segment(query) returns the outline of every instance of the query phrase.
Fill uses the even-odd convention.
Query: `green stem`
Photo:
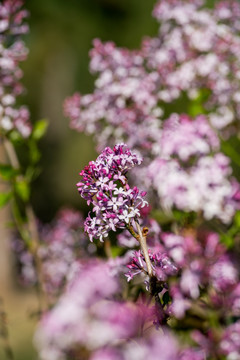
[[[0,335],[3,341],[3,346],[6,356],[6,358],[10,360],[14,360],[14,356],[13,353],[9,340],[9,335],[7,325],[7,318],[6,313],[4,310],[3,304],[3,300],[4,299],[0,298]]]
[[[25,204],[25,208],[27,220],[27,228],[19,220],[21,216],[16,200],[13,207],[13,213],[15,222],[21,236],[29,250],[33,256],[35,261],[36,267],[36,271],[38,279],[38,294],[40,311],[42,312],[48,309],[48,302],[47,295],[44,290],[44,278],[42,268],[42,264],[41,259],[38,254],[38,250],[40,242],[39,235],[37,227],[36,219],[32,208],[30,204]],[[3,144],[10,162],[13,167],[18,170],[20,169],[20,164],[17,155],[13,146],[11,142],[6,138],[4,138]],[[23,175],[19,175],[17,180],[21,180],[24,178]]]

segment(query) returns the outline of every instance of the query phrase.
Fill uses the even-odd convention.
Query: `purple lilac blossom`
[[[113,300],[120,291],[119,283],[116,277],[112,276],[107,263],[96,261],[82,263],[81,271],[69,285],[66,292],[62,296],[56,306],[43,317],[37,329],[35,336],[35,342],[41,360],[66,360],[69,353],[73,359],[75,353],[77,357],[83,353],[88,354],[88,358],[92,360],[98,360],[102,359],[117,360],[151,359],[156,358],[161,354],[161,359],[167,360],[184,359],[184,354],[193,355],[193,359],[203,359],[195,349],[182,349],[172,334],[167,331],[158,331],[152,326],[152,331],[139,333],[140,326],[148,320],[149,312],[145,305],[141,310],[141,305]]]
[[[207,221],[217,216],[223,223],[229,223],[239,206],[235,196],[237,191],[235,179],[231,177],[231,170],[228,158],[219,152],[220,144],[218,137],[209,124],[209,116],[200,115],[193,119],[186,115],[172,114],[168,120],[158,123],[153,132],[156,136],[150,140],[150,145],[145,146],[136,142],[140,138],[144,143],[144,135],[149,141],[148,134],[144,128],[141,136],[133,129],[133,136],[136,136],[136,141],[132,141],[132,134],[128,133],[125,125],[121,123],[124,133],[130,136],[125,141],[135,148],[142,150],[147,163],[151,163],[148,168],[140,167],[135,173],[136,183],[140,188],[145,186],[151,196],[156,189],[162,207],[165,212],[169,212],[174,207],[186,211],[202,212]],[[116,61],[126,63],[121,58],[126,53],[116,49],[113,44],[108,44],[104,50],[98,41],[93,53],[97,60],[94,69],[107,71],[107,64],[111,62],[110,68],[116,66]],[[96,224],[89,216],[86,228],[92,233],[91,238],[102,235],[107,237],[108,231],[104,226],[104,221],[98,219]],[[97,133],[113,135],[107,125],[105,129],[98,129]],[[76,107],[72,105],[71,101],[66,105],[69,110],[77,113]],[[110,227],[114,230],[117,220],[112,218]],[[119,54],[110,59],[110,52],[115,51]],[[72,100],[76,103],[80,98],[76,95]],[[192,12],[195,5],[189,5]],[[100,144],[106,144],[98,138]],[[118,203],[113,204],[117,209]],[[99,226],[100,232],[95,231]],[[124,118],[129,125],[127,117]],[[98,50],[102,53],[99,56]],[[126,56],[130,56],[128,51]],[[123,215],[127,215],[126,211]]]
[[[94,93],[85,95],[76,94],[71,98],[66,99],[64,106],[65,113],[71,120],[71,125],[74,129],[88,133],[95,133],[95,138],[99,149],[121,141],[125,142],[132,148],[141,150],[145,158],[150,156],[161,134],[161,128],[163,113],[164,103],[173,103],[178,98],[187,95],[190,102],[198,99],[202,96],[207,98],[201,112],[206,114],[213,127],[221,130],[234,124],[239,127],[238,121],[240,117],[240,89],[239,85],[240,71],[240,44],[238,15],[240,11],[239,1],[233,0],[215,2],[214,9],[204,8],[204,1],[173,1],[159,0],[154,9],[153,15],[160,23],[158,36],[144,39],[139,50],[130,51],[123,48],[119,48],[112,42],[103,43],[97,38],[94,42],[94,47],[91,52],[90,70],[97,75]],[[232,131],[224,131],[225,137],[231,135]]]
[[[100,349],[93,353],[89,360],[130,360],[159,359],[159,356],[161,356],[161,360],[204,360],[206,359],[204,351],[192,348],[188,348],[181,350],[176,340],[172,334],[166,332],[163,334],[158,334],[154,333],[147,337],[143,337],[133,342],[129,342],[128,344],[124,344],[120,347],[116,348],[113,347]]]
[[[125,141],[131,148],[139,150],[144,154],[145,164],[151,166],[135,169],[135,185],[141,188],[145,186],[154,203],[154,189],[159,196],[160,203],[164,211],[168,212],[175,207],[181,210],[202,213],[205,219],[219,218],[223,223],[229,223],[239,205],[236,199],[237,188],[235,179],[231,177],[230,161],[219,152],[220,145],[217,135],[212,128],[223,129],[240,117],[240,91],[238,78],[240,73],[239,52],[239,27],[236,21],[240,6],[236,1],[230,0],[228,9],[224,1],[217,3],[213,9],[205,9],[203,1],[170,1],[160,0],[155,7],[153,14],[161,24],[158,37],[145,39],[140,50],[134,51],[119,48],[112,42],[103,43],[96,39],[91,54],[91,71],[98,74],[95,93],[81,96],[77,94],[66,100],[64,107],[66,115],[70,117],[72,126],[80,131],[95,132],[98,149],[118,141]],[[201,98],[202,93],[202,89],[208,93],[206,104],[202,111],[207,115],[200,115],[192,119],[188,116],[173,114],[166,121],[162,121],[163,111],[158,104],[170,102],[187,93],[191,101]],[[97,225],[88,217],[87,229],[93,230],[92,237],[100,232],[106,236],[108,231],[99,219]],[[115,228],[115,220],[111,218],[111,228]],[[224,133],[226,138],[231,132]],[[97,226],[102,231],[96,232]],[[235,76],[231,76],[233,69]]]
[[[79,263],[78,259],[81,257],[88,257],[92,254],[88,250],[89,243],[85,235],[81,229],[83,226],[83,218],[80,212],[69,209],[61,209],[51,224],[39,226],[41,242],[38,249],[38,255],[42,263],[42,270],[43,286],[45,291],[48,295],[49,299],[54,302],[64,289],[66,284],[79,270]],[[33,256],[26,248],[22,240],[18,239],[13,239],[12,247],[17,256],[21,272],[20,277],[21,282],[25,285],[33,285],[37,283],[37,275]]]
[[[152,266],[153,271],[153,275],[161,282],[165,282],[169,276],[173,276],[177,275],[178,269],[167,255],[166,253],[158,252],[152,254],[149,250],[149,255]],[[147,274],[147,269],[144,257],[141,251],[136,251],[131,259],[131,263],[128,264],[129,271],[126,275],[129,282],[133,277],[141,273]]]
[[[112,149],[108,147],[104,149],[95,162],[91,161],[80,173],[82,177],[82,181],[77,184],[78,190],[82,198],[87,200],[88,205],[93,204],[93,211],[96,215],[92,218],[89,214],[84,223],[84,229],[88,234],[91,241],[98,238],[102,241],[108,234],[110,230],[116,231],[117,228],[123,229],[130,225],[132,221],[140,216],[140,209],[148,204],[143,198],[147,192],[140,192],[138,187],[130,188],[128,184],[126,175],[128,171],[136,165],[141,164],[142,160],[140,156],[130,151],[125,144],[118,144]]]
[[[127,141],[128,146],[132,148],[150,151],[153,142],[157,141],[159,125],[159,117],[163,113],[157,104],[158,100],[154,94],[156,87],[156,73],[148,74],[144,68],[143,59],[140,51],[130,51],[126,49],[119,49],[111,41],[104,44],[97,38],[94,42],[94,47],[90,53],[91,59],[90,69],[94,73],[100,74],[95,83],[96,87],[95,93],[82,96],[80,94],[76,94],[71,98],[66,99],[64,106],[65,115],[71,118],[71,127],[80,131],[85,131],[90,134],[94,133],[98,133],[98,139],[99,149],[119,142],[123,142]],[[105,124],[103,127],[98,120],[105,119]]]
[[[229,223],[232,219],[236,211],[239,207],[239,202],[235,200],[236,190],[235,183],[235,179],[231,177],[231,169],[228,158],[220,152],[212,156],[203,156],[197,160],[188,168],[183,168],[176,159],[165,160],[159,157],[154,160],[149,166],[149,178],[151,179],[153,188],[157,191],[162,208],[167,212],[173,207],[186,211],[202,212],[205,219],[209,220],[215,217],[219,218],[224,223]]]
[[[35,335],[35,342],[40,354],[40,359],[47,360],[64,359],[68,351],[78,347],[87,349],[91,351],[115,343],[119,340],[128,339],[135,335],[138,331],[140,324],[140,314],[137,307],[133,303],[114,301],[113,297],[120,292],[121,288],[116,277],[112,276],[109,270],[108,264],[100,261],[92,261],[82,264],[81,271],[69,285],[65,294],[63,294],[56,306],[48,313],[43,317]]]
[[[164,122],[158,144],[154,150],[157,155],[147,168],[144,179],[147,187],[151,187],[157,191],[162,208],[167,212],[174,207],[186,211],[202,212],[204,217],[209,220],[215,217],[221,219],[225,223],[229,223],[232,219],[239,206],[237,195],[239,188],[237,181],[231,176],[232,170],[230,166],[230,159],[219,152],[220,144],[219,140],[216,134],[209,124],[206,117],[202,115],[192,119],[186,115],[172,114],[169,119]]]
[[[209,112],[210,120],[213,126],[220,129],[226,127],[236,119],[239,119],[239,84],[237,80],[239,76],[239,26],[236,20],[240,10],[239,2],[233,0],[216,2],[213,9],[204,8],[205,1],[172,1],[160,0],[155,7],[153,14],[161,24],[158,37],[145,41],[145,55],[148,59],[149,68],[153,71],[157,70],[164,84],[164,89],[159,93],[163,100],[169,101],[178,96],[183,92],[187,92],[190,98],[197,98],[200,88],[209,89],[209,95],[204,109]],[[236,77],[231,76],[232,70]]]
[[[155,153],[165,159],[168,159],[174,156],[178,157],[180,161],[187,162],[192,157],[196,156],[207,155],[212,152],[219,150],[220,144],[218,136],[210,126],[206,116],[200,115],[193,119],[187,115],[179,115],[175,113],[170,116],[163,124],[161,137],[155,147]]]
[[[224,293],[228,291],[232,291],[238,283],[239,281],[239,276],[237,268],[233,261],[233,259],[226,255],[226,254],[221,257],[218,260],[215,264],[213,264],[210,270],[210,280],[212,284],[213,287],[220,293]]]
[[[238,320],[237,322],[228,326],[225,330],[220,343],[220,352],[225,355],[227,360],[236,360],[240,359],[240,321]]]
[[[16,102],[16,97],[23,92],[23,88],[19,81],[22,76],[22,71],[19,66],[20,62],[26,59],[28,51],[23,41],[19,39],[20,35],[25,34],[28,30],[28,26],[23,22],[27,14],[26,10],[21,9],[23,2],[20,0],[4,0],[0,5],[0,119],[0,123],[1,131],[5,134],[14,129],[18,131],[22,137],[27,138],[31,132],[31,126],[29,120],[29,110],[24,106],[17,108],[15,104]]]
[[[184,236],[170,233],[161,233],[159,237],[159,246],[154,248],[153,252],[149,251],[149,255],[152,265],[153,273],[157,280],[161,283],[163,292],[161,294],[168,290],[172,299],[171,303],[165,310],[170,316],[174,316],[178,319],[184,318],[186,312],[201,296],[200,289],[211,289],[210,294],[210,299],[214,307],[224,312],[227,306],[229,310],[229,314],[239,316],[240,304],[238,300],[239,290],[239,271],[233,260],[231,254],[228,254],[226,248],[220,242],[218,234],[214,233],[185,234]],[[141,275],[148,288],[149,288],[146,265],[144,258],[140,251],[136,251],[127,266],[129,270],[126,274],[128,281],[132,280],[136,275]]]

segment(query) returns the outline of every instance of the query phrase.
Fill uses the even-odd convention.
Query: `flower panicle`
[[[77,185],[80,196],[87,201],[88,205],[93,204],[93,209],[94,217],[89,213],[84,225],[85,230],[88,234],[91,241],[95,238],[99,238],[101,242],[108,234],[110,230],[116,231],[117,228],[124,228],[132,222],[136,218],[140,217],[140,209],[146,206],[148,202],[144,199],[146,191],[140,191],[135,185],[132,189],[129,185],[126,173],[136,165],[140,165],[142,161],[141,157],[127,148],[126,144],[116,144],[113,149],[106,147],[95,161],[91,161],[80,173],[82,179]]]

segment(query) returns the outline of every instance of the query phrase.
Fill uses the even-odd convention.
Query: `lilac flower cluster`
[[[152,14],[160,23],[158,36],[144,39],[139,50],[130,51],[123,48],[119,48],[112,42],[103,43],[97,38],[94,42],[94,47],[90,53],[91,58],[90,70],[97,75],[95,90],[92,94],[83,95],[77,94],[66,100],[64,106],[65,113],[71,120],[71,127],[79,131],[94,134],[99,149],[123,141],[133,148],[141,149],[145,156],[151,154],[152,147],[158,142],[166,102],[174,104],[174,100],[187,96],[190,102],[201,103],[198,112],[207,114],[210,122],[215,129],[223,129],[226,137],[234,132],[224,130],[234,123],[239,129],[240,107],[240,93],[239,80],[240,74],[239,51],[240,45],[238,17],[240,10],[239,2],[235,0],[225,1],[216,1],[214,9],[207,9],[203,7],[205,1],[173,1],[159,0]]]
[[[202,212],[204,217],[209,220],[217,216],[223,223],[229,223],[232,219],[235,212],[239,207],[239,202],[234,200],[238,190],[238,184],[229,177],[231,170],[229,163],[229,159],[222,154],[218,154],[213,157],[208,156],[200,159],[195,166],[191,168],[187,171],[181,168],[178,162],[174,160],[168,161],[157,159],[149,166],[149,173],[153,183],[153,187],[157,190],[162,206],[165,211],[169,211],[174,206],[181,210],[188,211]]]
[[[157,104],[158,100],[154,95],[156,74],[148,74],[144,68],[144,61],[141,52],[118,48],[111,42],[103,44],[100,40],[96,39],[90,54],[91,58],[90,68],[92,72],[99,74],[96,84],[96,89],[94,93],[82,96],[77,94],[70,98],[66,99],[64,106],[65,115],[71,118],[71,127],[80,131],[84,131],[91,134],[100,134],[96,136],[99,149],[121,142],[126,141],[131,148],[145,149],[150,150],[152,142],[157,139],[157,131],[159,127],[159,122],[158,118],[162,113]]]
[[[133,153],[127,148],[125,144],[118,144],[112,150],[108,147],[104,149],[95,162],[91,162],[79,173],[82,177],[82,181],[77,184],[80,195],[87,201],[88,205],[92,202],[95,215],[92,219],[89,213],[85,222],[84,227],[89,236],[91,241],[95,238],[99,238],[102,242],[104,237],[108,236],[110,230],[116,231],[117,228],[124,228],[132,223],[132,221],[140,216],[140,212],[139,208],[144,207],[148,203],[142,198],[147,194],[144,192],[140,192],[137,187],[131,188],[128,186],[126,172],[135,166],[140,164],[142,160],[137,154]]]
[[[173,207],[186,211],[202,212],[203,216],[208,220],[216,217],[225,223],[230,222],[235,212],[239,207],[239,203],[237,199],[237,194],[239,190],[239,186],[236,180],[231,175],[232,171],[230,165],[230,160],[226,156],[219,152],[219,140],[214,132],[208,124],[206,117],[200,116],[193,120],[187,116],[174,114],[164,124],[161,137],[156,151],[158,155],[148,168],[148,177],[151,181],[153,187],[158,193],[162,207],[165,211],[169,211]]]
[[[208,233],[190,234],[183,236],[170,233],[161,233],[158,249],[155,248],[155,252],[150,252],[150,258],[152,265],[154,275],[162,285],[162,296],[168,290],[172,298],[171,304],[165,309],[166,313],[179,319],[184,318],[186,311],[194,306],[199,300],[201,295],[200,289],[210,289],[209,307],[214,306],[221,313],[223,317],[234,316],[239,317],[240,313],[240,304],[238,297],[240,289],[239,284],[239,280],[240,276],[238,267],[233,258],[227,251],[224,245],[220,244],[219,237],[216,233]],[[143,274],[146,280],[146,266],[143,255],[139,252],[136,252],[128,266],[129,271],[126,275],[129,281],[133,279],[136,275]]]
[[[87,239],[83,232],[79,229],[83,224],[83,217],[79,212],[68,209],[63,209],[57,214],[56,218],[51,224],[39,226],[41,241],[38,251],[38,255],[42,263],[42,272],[43,286],[51,302],[55,302],[57,298],[61,293],[65,287],[66,283],[72,278],[79,267],[78,258],[89,256],[95,249],[87,249],[88,243]],[[37,283],[37,277],[35,264],[33,256],[23,243],[19,238],[14,238],[12,245],[13,249],[17,256],[21,273],[20,278],[24,285],[33,285]]]
[[[20,0],[4,0],[0,5],[0,126],[1,130],[4,134],[14,129],[16,130],[25,138],[29,136],[31,132],[31,126],[29,122],[29,114],[28,110],[24,105],[17,109],[15,105],[17,96],[23,92],[23,88],[19,81],[22,76],[22,72],[19,66],[20,62],[26,59],[28,51],[19,36],[27,32],[29,27],[23,23],[24,20],[27,15],[27,11],[21,9],[23,2]]]
[[[42,360],[62,360],[70,358],[77,358],[83,354],[90,360],[108,359],[113,360],[134,360],[137,355],[139,359],[152,358],[163,352],[163,359],[200,360],[225,355],[228,360],[234,356],[239,356],[238,323],[227,325],[229,318],[233,316],[239,318],[240,314],[239,291],[239,270],[232,260],[232,256],[220,242],[217,233],[199,233],[189,232],[183,236],[170,233],[162,233],[157,252],[150,254],[154,274],[161,285],[158,296],[161,302],[164,295],[167,291],[171,299],[163,308],[167,316],[174,316],[182,325],[189,316],[190,310],[194,317],[198,317],[200,312],[202,324],[206,324],[209,315],[216,308],[222,323],[222,328],[217,337],[212,334],[210,329],[206,338],[199,330],[195,330],[190,334],[196,345],[191,347],[179,346],[177,341],[170,331],[157,330],[153,325],[156,321],[156,309],[147,307],[137,303],[115,300],[122,290],[118,279],[120,272],[116,271],[117,259],[112,259],[106,262],[92,260],[81,262],[78,271],[68,283],[66,290],[54,308],[43,317],[38,327],[35,337],[35,342]],[[146,275],[146,268],[144,258],[141,253],[137,252],[130,265],[128,275],[131,279],[141,272]],[[208,301],[203,300],[209,295]],[[142,330],[139,336],[140,327]]]
[[[136,306],[132,304],[123,302],[113,301],[113,296],[121,291],[118,280],[110,274],[109,268],[107,263],[93,261],[83,264],[79,273],[69,285],[67,291],[61,298],[56,307],[43,318],[35,336],[35,340],[42,360],[50,360],[65,359],[68,353],[69,355],[73,349],[72,357],[78,349],[85,348],[87,352],[106,346],[119,340],[129,338],[136,333],[139,326],[139,312]]]
[[[171,101],[175,98],[179,97],[182,92],[187,92],[190,99],[195,98],[201,93],[201,89],[208,90],[209,94],[204,108],[209,112],[212,125],[220,130],[239,118],[239,67],[239,25],[237,19],[240,9],[239,2],[234,0],[227,1],[216,1],[213,9],[206,9],[202,7],[206,1],[172,1],[160,0],[155,7],[153,14],[160,23],[159,36],[145,41],[145,55],[151,71],[157,71],[164,84],[164,88],[161,93],[163,101]]]
[[[220,343],[220,347],[223,355],[225,355],[227,360],[236,359],[238,359],[240,355],[240,321],[237,321],[237,322],[227,327],[223,335]]]
[[[229,223],[239,205],[237,200],[238,188],[237,182],[231,175],[230,161],[220,152],[220,140],[213,128],[224,129],[240,116],[238,97],[240,91],[238,77],[240,72],[239,55],[239,38],[237,20],[239,5],[236,1],[230,0],[228,9],[225,2],[220,2],[212,9],[203,9],[203,1],[168,1],[162,0],[156,4],[153,14],[161,23],[158,37],[145,39],[139,52],[118,48],[110,42],[104,44],[96,39],[90,55],[91,59],[90,70],[98,75],[95,92],[87,95],[76,94],[65,102],[65,114],[71,118],[71,126],[77,130],[95,134],[98,149],[118,141],[125,141],[127,145],[140,151],[144,156],[146,166],[136,169],[134,182],[139,188],[145,187],[153,201],[157,191],[162,209],[166,212],[170,212],[172,208],[200,213],[208,220],[216,217],[225,223]],[[171,103],[187,94],[190,104],[199,104],[198,113],[206,113],[193,118],[183,114],[171,114],[167,120],[162,121],[166,103]],[[225,138],[232,133],[224,131]],[[232,20],[235,26],[230,26]],[[206,104],[202,106],[206,97]]]
[[[161,354],[161,360],[205,360],[205,353],[197,349],[191,348],[187,348],[182,350],[173,335],[166,332],[162,335],[154,333],[149,336],[136,339],[132,342],[125,344],[118,348],[114,347],[110,347],[101,349],[93,353],[89,360],[133,360],[137,359],[141,360],[148,359],[154,359],[159,358],[159,354]]]
[[[174,157],[178,157],[181,162],[185,163],[192,158],[210,154],[219,150],[220,142],[217,135],[210,126],[206,116],[200,115],[193,119],[189,116],[184,114],[180,115],[175,113],[170,116],[169,119],[165,120],[162,127],[162,132],[157,144],[154,144],[154,152],[162,158],[167,159]]]
[[[70,358],[77,358],[83,354],[91,360],[107,359],[112,360],[129,360],[151,358],[156,358],[161,352],[163,360],[191,359],[204,360],[204,352],[193,348],[181,349],[173,335],[167,332],[163,334],[150,325],[152,331],[148,333],[147,329],[151,315],[151,310],[146,305],[114,300],[120,289],[118,279],[110,274],[108,263],[100,262],[89,262],[82,265],[80,272],[70,284],[58,303],[51,311],[42,318],[35,335],[35,343],[39,351],[41,360],[64,360]],[[141,327],[142,334],[138,335]]]
[[[167,255],[168,254],[160,252],[154,253],[152,255],[151,251],[149,255],[151,262],[153,271],[153,275],[161,282],[165,282],[169,276],[174,276],[178,273],[178,269],[175,265]],[[136,251],[135,256],[131,258],[131,263],[127,265],[130,271],[126,274],[128,281],[132,280],[134,276],[139,275],[137,274],[143,273],[147,274],[147,270],[145,261],[141,251]]]

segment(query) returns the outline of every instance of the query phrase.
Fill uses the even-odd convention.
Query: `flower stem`
[[[15,210],[13,213],[18,230],[29,250],[33,256],[36,266],[36,271],[38,279],[38,294],[40,311],[42,312],[48,309],[48,303],[47,296],[44,290],[43,286],[44,282],[44,278],[42,268],[42,263],[40,258],[38,254],[38,250],[40,241],[37,226],[35,215],[31,205],[29,203],[25,205],[25,208],[27,220],[27,228],[24,228],[18,218],[16,211],[19,215],[18,209],[17,202],[15,202]],[[9,140],[5,138],[3,142],[5,149],[11,165],[15,169],[20,170],[20,164],[16,153],[14,148],[12,144]],[[18,175],[18,179],[24,179],[23,175]]]
[[[138,233],[138,240],[140,244],[145,260],[149,277],[152,277],[153,274],[151,262],[149,257],[147,244],[146,241],[146,233],[145,231],[143,232],[138,222],[136,220],[135,223]]]

